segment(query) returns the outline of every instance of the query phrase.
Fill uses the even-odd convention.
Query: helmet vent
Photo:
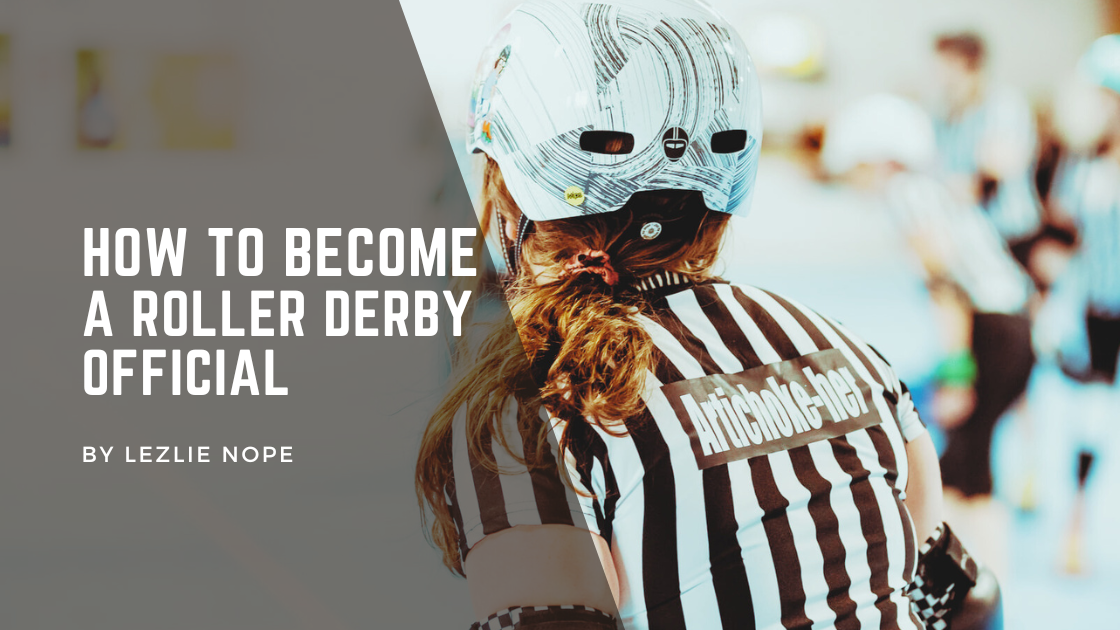
[[[668,130],[664,135],[662,141],[666,157],[671,161],[678,161],[685,153],[689,143],[689,137],[686,131],[678,127],[675,127]]]
[[[711,149],[713,153],[719,153],[724,154],[741,152],[746,146],[747,138],[747,130],[737,129],[739,130],[727,130],[714,133],[711,138]]]
[[[583,131],[580,137],[580,149],[587,152],[611,155],[629,154],[633,151],[635,143],[634,135],[625,132],[605,130],[593,131]]]

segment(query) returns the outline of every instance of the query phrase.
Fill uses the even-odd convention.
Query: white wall
[[[286,93],[276,69],[286,67],[295,73],[318,74],[326,69],[315,66],[323,45],[345,50],[364,30],[357,24],[332,37],[322,29],[330,20],[316,19],[313,2],[296,11],[298,3],[276,1],[281,13],[304,15],[303,35],[297,22],[278,28],[277,17],[252,10],[242,0],[100,0],[86,3],[69,0],[8,0],[0,3],[0,30],[14,34],[15,153],[68,151],[74,144],[71,122],[74,104],[72,70],[74,48],[85,45],[136,50],[226,49],[239,57],[247,81],[245,117],[239,130],[239,146],[264,148],[288,142],[292,133],[336,133],[321,120],[307,129],[279,131],[278,103],[288,110],[316,95]],[[813,18],[827,37],[827,72],[820,83],[794,83],[771,80],[764,87],[765,111],[770,132],[824,116],[839,104],[869,91],[889,89],[920,96],[928,69],[931,37],[940,30],[970,27],[982,31],[990,40],[995,78],[1022,87],[1038,100],[1069,71],[1078,55],[1101,30],[1100,0],[711,0],[744,34],[761,15],[777,11]],[[401,0],[402,5],[448,130],[457,138],[462,135],[468,91],[481,48],[517,0]],[[274,45],[286,37],[288,46]]]
[[[992,72],[996,79],[1019,86],[1038,100],[1067,73],[1080,53],[1102,29],[1098,0],[760,0],[711,0],[744,34],[760,15],[777,11],[813,18],[820,24],[827,41],[826,76],[819,83],[795,84],[771,81],[764,87],[764,102],[770,130],[825,116],[837,105],[870,91],[891,90],[922,96],[924,78],[929,75],[929,53],[934,35],[942,30],[968,28],[979,30],[988,38],[992,54]],[[512,0],[401,0],[445,123],[453,134],[462,135],[469,86],[480,52],[506,13],[518,3]]]

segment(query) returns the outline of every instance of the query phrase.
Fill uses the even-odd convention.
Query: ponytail
[[[451,389],[434,413],[422,439],[416,474],[417,495],[425,521],[430,510],[432,541],[442,550],[445,566],[462,574],[458,531],[445,497],[453,478],[453,427],[457,417],[465,416],[465,434],[472,461],[498,474],[517,472],[500,470],[489,444],[495,440],[520,466],[535,469],[543,465],[553,427],[539,418],[542,405],[563,426],[559,443],[562,454],[579,450],[585,431],[593,425],[612,435],[625,435],[643,408],[647,376],[653,368],[654,346],[637,316],[651,312],[644,294],[632,288],[638,279],[659,271],[672,271],[695,281],[710,277],[727,223],[727,215],[682,207],[662,209],[667,217],[688,215],[698,219],[687,232],[669,230],[654,242],[623,237],[634,230],[635,211],[625,208],[615,213],[537,223],[523,246],[521,269],[506,292],[510,316],[491,326],[479,347],[456,357]],[[483,226],[490,226],[491,217],[503,208],[516,208],[494,161],[488,161],[482,189]],[[517,406],[518,439],[526,436],[523,458],[510,449],[499,422],[510,403]],[[601,270],[606,262],[610,273]]]

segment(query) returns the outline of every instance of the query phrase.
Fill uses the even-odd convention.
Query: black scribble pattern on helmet
[[[727,53],[728,44],[742,45],[728,29],[704,20],[663,15],[659,21],[651,21],[649,11],[640,7],[590,3],[530,2],[520,8],[555,42],[557,54],[564,57],[565,84],[588,87],[562,96],[576,107],[587,107],[586,115],[574,115],[578,119],[596,121],[573,129],[559,128],[564,121],[551,119],[546,107],[533,111],[518,110],[515,117],[500,107],[489,117],[503,170],[511,163],[523,177],[506,177],[511,193],[531,216],[543,192],[563,201],[566,189],[577,185],[585,194],[583,202],[566,213],[594,214],[618,210],[635,191],[659,189],[699,189],[705,192],[705,203],[713,209],[730,210],[740,205],[753,187],[753,173],[758,157],[754,137],[743,152],[716,154],[709,149],[712,133],[744,127],[745,100],[758,97],[740,93],[743,57]],[[605,154],[580,150],[579,135],[588,130],[613,130],[634,133],[638,141],[630,154]],[[532,94],[539,79],[508,71],[503,77],[502,91]],[[663,142],[664,133],[675,126],[683,130],[690,141],[684,153],[669,160]],[[554,136],[531,145],[517,144],[513,140],[542,135],[549,125],[556,127]],[[696,15],[694,3],[682,2],[682,14]],[[651,94],[648,106],[634,96]],[[545,205],[538,205],[540,212],[555,213]],[[647,133],[655,127],[661,128],[653,137]]]
[[[620,9],[615,6],[596,4],[589,4],[584,6],[583,18],[586,23],[596,61],[597,77],[597,93],[602,93],[629,59],[626,53],[627,44],[623,40],[623,26],[619,16]]]

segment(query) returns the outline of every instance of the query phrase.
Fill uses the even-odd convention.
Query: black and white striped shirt
[[[584,527],[608,540],[621,583],[620,613],[628,629],[797,628],[921,628],[903,592],[914,572],[916,537],[904,502],[908,473],[905,443],[925,432],[906,387],[898,381],[891,367],[872,349],[840,325],[780,296],[752,287],[717,281],[695,285],[661,274],[649,293],[652,311],[639,317],[655,345],[655,366],[648,376],[644,412],[627,421],[623,436],[581,422],[580,447],[564,459],[582,493],[566,492],[556,476],[537,469],[531,474],[493,475],[470,457],[461,417],[455,428],[454,485],[447,491],[464,555],[485,536],[519,524],[564,523]],[[514,460],[495,441],[491,449],[504,469],[515,469]],[[510,439],[515,454],[525,443]]]
[[[974,309],[983,313],[1019,314],[1025,311],[1033,289],[1033,282],[1015,259],[985,213],[978,207],[955,198],[943,183],[930,175],[908,172],[895,175],[888,184],[887,197],[892,217],[908,238],[921,240],[925,249],[936,256],[940,270],[967,295]]]
[[[1037,146],[1037,133],[1029,104],[1023,96],[1009,89],[991,88],[981,103],[956,117],[935,117],[935,130],[938,150],[943,170],[949,174],[978,175],[987,151],[1015,151],[1022,156],[1022,167],[999,180],[994,194],[983,207],[1003,238],[1011,243],[1032,237],[1041,228],[1041,205],[1033,180],[1033,159]]]
[[[1058,201],[1076,222],[1080,236],[1080,246],[1068,272],[1077,284],[1087,309],[1101,316],[1120,318],[1120,164],[1106,158],[1084,159],[1071,158],[1064,161],[1059,171],[1056,193]]]

